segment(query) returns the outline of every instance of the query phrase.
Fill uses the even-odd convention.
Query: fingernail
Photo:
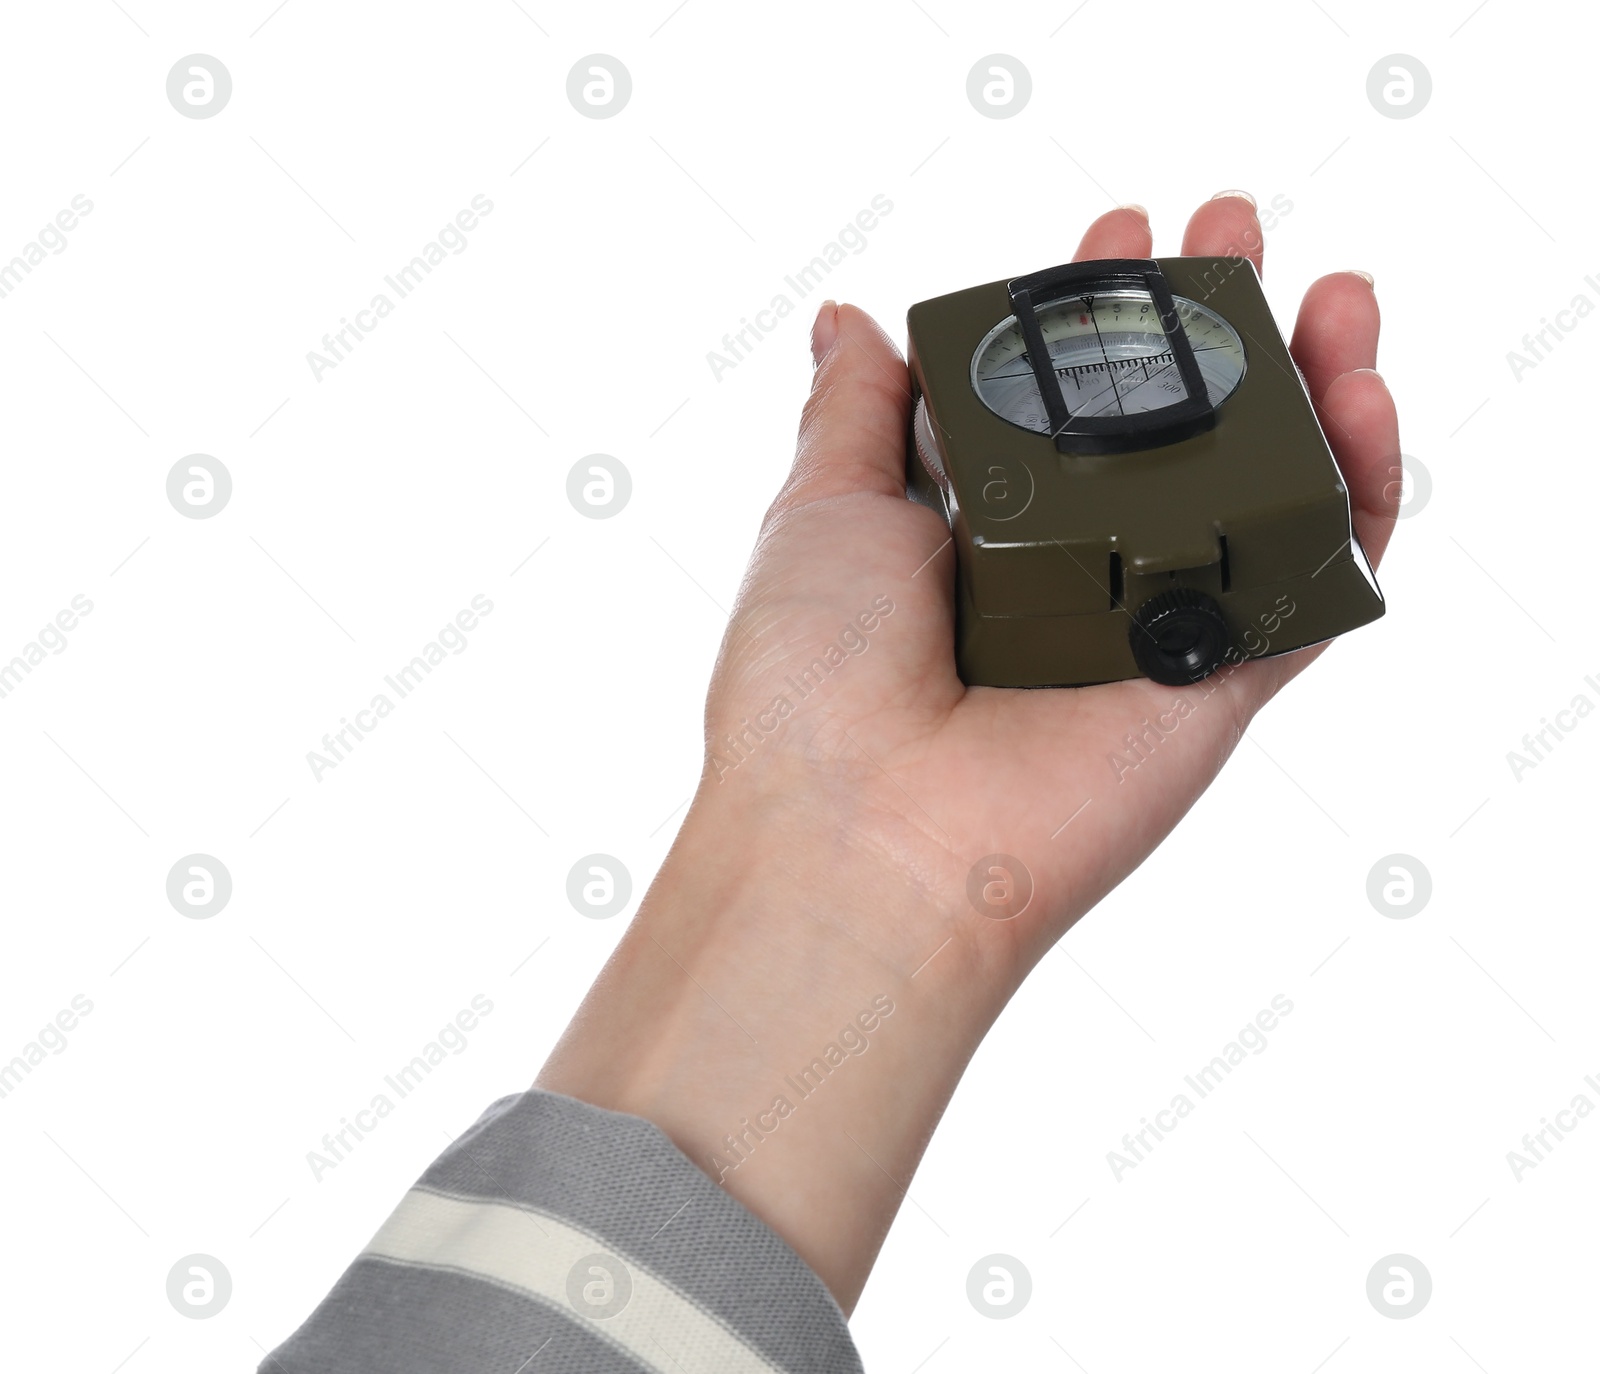
[[[1257,207],[1257,203],[1254,197],[1247,191],[1240,189],[1225,189],[1214,194],[1213,200],[1231,197],[1239,198],[1248,202],[1253,209]]]
[[[1146,207],[1137,203],[1127,203],[1117,207],[1121,210],[1132,213],[1149,222],[1149,213]]]
[[[811,331],[811,347],[815,370],[833,347],[838,337],[837,303],[831,299],[823,302],[819,309]]]
[[[1369,273],[1365,271],[1357,269],[1348,269],[1349,273],[1362,278],[1371,286],[1375,285],[1374,277]]]

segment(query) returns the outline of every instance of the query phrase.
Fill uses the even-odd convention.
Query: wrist
[[[853,1303],[920,1154],[967,1061],[1010,992],[1007,949],[988,921],[941,898],[946,874],[917,871],[929,859],[911,842],[901,851],[844,804],[803,786],[731,788],[711,778],[703,788],[626,936],[539,1078],[539,1086],[652,1120],[699,1166],[787,1238],[848,1308]]]

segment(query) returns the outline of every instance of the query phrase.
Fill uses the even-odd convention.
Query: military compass
[[[1248,260],[1172,259],[1082,261],[915,304],[908,316],[914,404],[907,491],[948,521],[956,551],[957,668],[968,684],[1007,686],[1081,685],[1141,676],[1174,686],[1198,681],[1227,663],[1305,647],[1369,622],[1384,613],[1382,596],[1351,525],[1348,492]]]

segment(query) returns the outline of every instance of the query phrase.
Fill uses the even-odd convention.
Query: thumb
[[[872,318],[856,307],[827,301],[820,308],[811,336],[815,366],[812,389],[802,412],[795,462],[777,504],[789,507],[865,490],[904,497],[906,442],[910,388],[906,366],[897,348]]]

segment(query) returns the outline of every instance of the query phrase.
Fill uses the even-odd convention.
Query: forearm
[[[853,1306],[932,1130],[970,1057],[1009,992],[1011,954],[1006,934],[973,912],[946,911],[919,882],[909,856],[865,851],[849,814],[798,802],[757,803],[712,783],[696,804],[626,936],[538,1078],[538,1086],[656,1122],[693,1161],[785,1238],[821,1277],[847,1312]]]

